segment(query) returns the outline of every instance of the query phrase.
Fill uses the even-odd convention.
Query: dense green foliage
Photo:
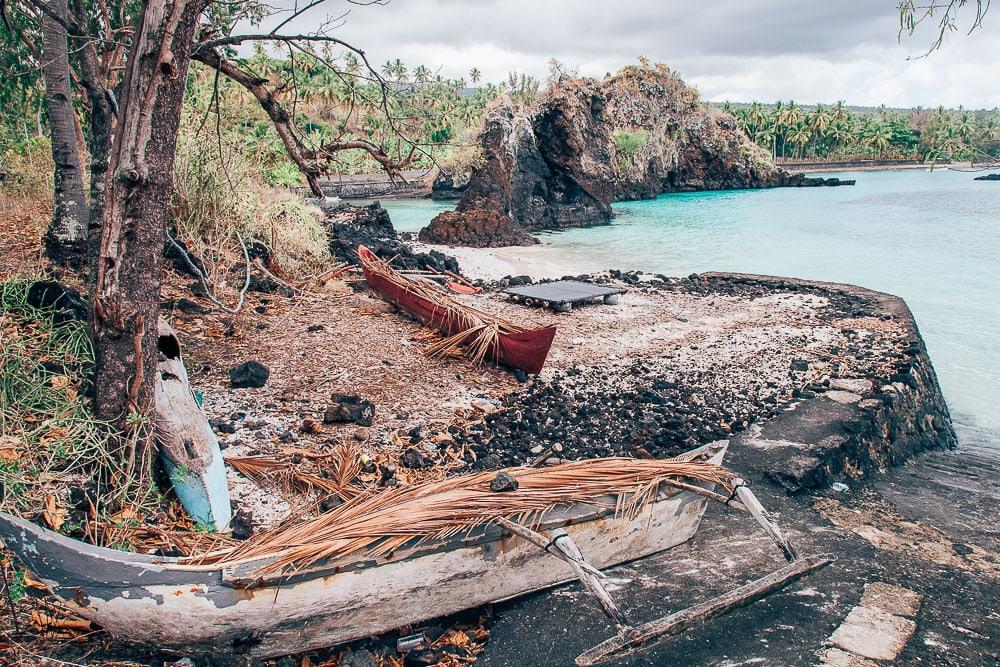
[[[616,149],[616,157],[623,167],[632,162],[634,157],[647,143],[649,139],[648,132],[642,129],[637,129],[633,131],[620,130],[615,132],[613,136]]]
[[[955,111],[942,108],[932,111],[918,109],[907,112],[894,111],[883,108],[874,112],[864,113],[849,110],[842,101],[833,106],[819,105],[809,108],[798,105],[793,101],[779,102],[770,106],[755,102],[749,105],[735,106],[728,103],[723,107],[734,114],[743,130],[759,145],[776,157],[790,158],[845,159],[875,158],[886,159],[965,160],[989,158],[1000,155],[1000,112],[979,113],[961,109]]]
[[[469,88],[464,78],[446,79],[421,64],[411,70],[399,60],[385,62],[379,69],[380,81],[364,68],[357,58],[348,53],[340,67],[332,68],[323,53],[297,55],[294,59],[272,57],[259,47],[250,58],[235,60],[244,69],[279,83],[285,92],[281,101],[291,113],[305,145],[316,148],[332,142],[363,140],[383,148],[390,157],[399,161],[415,148],[419,155],[410,168],[429,168],[434,161],[450,154],[467,130],[478,125],[488,103],[505,93],[523,104],[531,104],[541,87],[536,79],[512,73],[506,82]],[[212,125],[238,136],[261,166],[267,182],[277,185],[299,185],[300,178],[272,124],[258,104],[242,87],[195,63],[189,84],[187,109],[193,114],[213,115]],[[364,149],[338,152],[334,172],[347,174],[377,172],[381,167]],[[479,81],[480,71],[474,67],[469,74],[472,81]]]

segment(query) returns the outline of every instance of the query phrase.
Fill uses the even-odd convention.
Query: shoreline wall
[[[852,285],[748,274],[706,273],[703,277],[758,285],[807,286],[857,296],[874,302],[884,314],[902,323],[907,331],[905,349],[895,358],[889,359],[893,372],[888,377],[872,378],[870,387],[846,387],[802,400],[795,408],[733,437],[732,463],[759,471],[791,493],[824,487],[844,478],[861,481],[870,473],[899,465],[923,451],[956,447],[957,437],[933,365],[912,313],[904,300],[898,297]]]

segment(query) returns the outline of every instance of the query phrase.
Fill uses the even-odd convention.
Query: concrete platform
[[[517,301],[521,301],[529,305],[539,304],[549,307],[559,312],[569,312],[573,307],[585,304],[600,302],[612,305],[617,303],[617,296],[625,291],[621,289],[606,287],[592,283],[572,280],[560,280],[552,282],[509,288],[503,291]]]

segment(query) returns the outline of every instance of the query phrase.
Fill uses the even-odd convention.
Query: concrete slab
[[[878,667],[878,663],[835,647],[831,647],[821,652],[818,667]]]
[[[823,394],[828,398],[842,404],[853,404],[858,403],[861,399],[861,395],[853,392],[841,390],[832,390]]]
[[[831,640],[835,646],[849,652],[875,660],[893,660],[902,652],[917,626],[913,621],[876,609],[859,606],[853,609],[845,620],[832,635]]]
[[[919,610],[922,598],[920,594],[905,588],[881,582],[873,582],[865,586],[865,590],[861,600],[861,606],[873,609],[877,609],[893,615],[909,618],[915,618]]]
[[[869,393],[873,390],[873,385],[872,380],[860,378],[835,378],[830,380],[830,389],[846,391],[863,395]]]

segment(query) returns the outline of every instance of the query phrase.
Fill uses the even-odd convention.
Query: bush
[[[295,193],[268,185],[267,180],[298,182],[298,172],[290,165],[282,165],[266,170],[254,162],[250,153],[239,140],[239,135],[223,137],[221,143],[211,130],[200,130],[198,120],[187,116],[181,127],[174,167],[174,190],[171,213],[176,233],[206,265],[213,283],[224,285],[229,271],[242,273],[244,260],[240,242],[261,244],[269,249],[272,260],[277,269],[292,278],[300,278],[322,269],[331,262],[326,233],[319,210]]]
[[[633,163],[635,156],[647,145],[649,137],[647,131],[643,129],[638,129],[632,132],[623,130],[615,131],[613,136],[616,150],[616,159],[620,167],[624,167]]]

